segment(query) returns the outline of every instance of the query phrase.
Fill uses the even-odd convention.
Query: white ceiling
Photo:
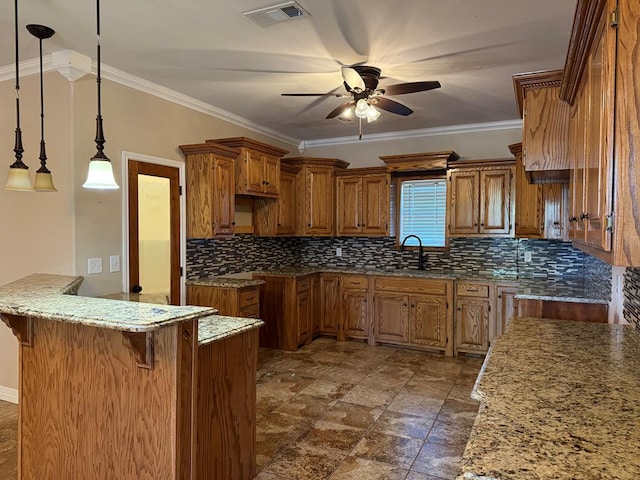
[[[102,0],[101,5],[102,63],[178,91],[293,138],[307,140],[357,135],[357,122],[344,123],[337,119],[325,120],[327,114],[345,100],[332,97],[280,97],[281,93],[344,92],[339,66],[361,62],[382,68],[381,87],[396,83],[439,79],[442,89],[391,97],[416,111],[407,118],[384,111],[378,121],[364,126],[365,134],[391,132],[443,126],[514,120],[518,118],[511,77],[515,73],[561,68],[564,63],[576,0],[298,0],[311,16],[262,28],[243,16],[243,12],[274,3],[263,0]],[[20,58],[24,61],[38,56],[38,41],[23,28],[27,23],[40,23],[57,30],[53,38],[44,41],[44,54],[68,48],[95,58],[95,2],[84,0],[19,0]],[[11,65],[14,61],[13,0],[0,0],[0,65]]]

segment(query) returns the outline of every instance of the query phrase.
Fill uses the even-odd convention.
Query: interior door
[[[129,283],[131,292],[145,295],[154,296],[161,299],[164,295],[169,304],[180,305],[180,206],[179,169],[172,167],[130,160],[128,164],[129,216]]]

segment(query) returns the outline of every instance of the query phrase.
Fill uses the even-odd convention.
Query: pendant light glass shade
[[[96,119],[96,135],[95,140],[97,151],[93,158],[90,160],[88,173],[86,181],[82,186],[88,189],[118,189],[119,187],[115,180],[112,165],[108,157],[103,153],[105,140],[103,130],[103,121],[101,113],[101,56],[100,33],[100,0],[97,0],[97,36],[98,40],[97,47],[97,89],[98,111]]]
[[[53,183],[53,180],[51,172],[46,173],[37,171],[36,174],[33,189],[39,192],[53,192],[57,191]]]
[[[18,38],[18,0],[15,0],[14,5],[15,50],[16,76],[16,83],[15,87],[16,95],[16,123],[14,152],[15,156],[15,161],[10,165],[8,177],[4,190],[17,191],[34,191],[30,179],[28,168],[22,161],[22,157],[24,151],[22,143],[22,133],[20,127],[19,77]]]
[[[108,159],[104,159],[93,157],[89,164],[89,168],[87,178],[85,182],[82,186],[89,189],[118,189],[119,187],[115,180],[111,163]]]
[[[8,178],[4,190],[13,191],[24,191],[33,192],[34,190],[31,181],[28,169],[24,168],[15,167],[11,166],[9,170]]]

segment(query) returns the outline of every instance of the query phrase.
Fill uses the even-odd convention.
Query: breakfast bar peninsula
[[[0,287],[0,319],[10,327],[19,341],[19,391],[18,480],[75,479],[194,479],[217,478],[247,480],[255,476],[255,385],[259,320],[217,316],[215,309],[189,306],[170,306],[81,297],[76,295],[83,277],[36,274]]]

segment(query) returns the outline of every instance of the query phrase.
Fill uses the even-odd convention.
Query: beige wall
[[[49,168],[53,173],[57,193],[36,193],[8,192],[1,189],[6,181],[8,167],[13,161],[15,118],[15,102],[14,83],[10,81],[0,83],[0,163],[0,285],[36,272],[73,274],[73,203],[72,158],[70,134],[71,116],[71,84],[57,72],[50,72],[44,76],[45,102],[45,135]],[[23,161],[29,166],[32,178],[39,167],[39,143],[40,135],[39,88],[38,75],[21,78],[21,123],[25,153]],[[18,385],[17,372],[17,341],[8,328],[0,321],[0,386],[16,389]]]
[[[337,158],[350,162],[350,168],[385,165],[378,156],[412,153],[447,151],[453,150],[463,159],[484,159],[513,158],[508,149],[509,144],[520,142],[522,138],[521,127],[502,130],[452,134],[394,140],[362,142],[339,145],[316,147],[309,147],[304,152],[304,156]],[[363,138],[366,140],[366,132]]]

